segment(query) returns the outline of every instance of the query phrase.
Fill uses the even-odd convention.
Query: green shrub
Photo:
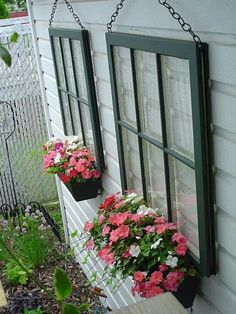
[[[9,15],[5,4],[3,0],[0,0],[0,19],[5,19],[9,17]]]
[[[28,275],[26,271],[21,268],[21,267],[15,260],[11,259],[6,265],[4,271],[7,277],[8,281],[15,284],[19,284],[24,285],[27,283],[28,279]],[[32,269],[28,266],[25,265],[25,266],[30,273],[32,272]]]

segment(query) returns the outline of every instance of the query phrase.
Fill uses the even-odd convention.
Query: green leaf
[[[79,306],[79,310],[83,312],[84,311],[88,311],[90,307],[89,304],[84,303],[80,305]]]
[[[11,66],[12,60],[11,56],[8,50],[0,43],[0,57],[5,63],[9,68]]]
[[[58,301],[62,301],[64,300],[71,295],[72,291],[72,285],[70,280],[65,272],[60,268],[56,268],[54,275],[54,287],[56,296]]]
[[[10,42],[16,43],[19,37],[19,34],[16,32],[14,32],[10,37]]]
[[[78,232],[78,230],[75,230],[75,231],[71,233],[71,237],[73,238],[77,236]]]
[[[72,304],[64,304],[63,307],[62,313],[65,314],[79,314],[81,313],[79,309],[76,305]]]

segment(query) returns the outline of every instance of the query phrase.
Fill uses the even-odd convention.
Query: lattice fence
[[[21,19],[15,19],[8,20],[9,24],[13,24],[17,21],[17,25],[16,29],[20,36],[16,44],[9,44],[9,35],[15,27],[15,25],[7,25],[6,20],[4,26],[0,27],[0,41],[10,48],[12,59],[12,64],[11,68],[7,68],[1,61],[0,66],[0,100],[9,102],[13,107],[16,124],[16,129],[14,134],[8,141],[10,158],[11,162],[16,193],[18,202],[27,203],[31,201],[36,201],[41,203],[57,199],[57,193],[53,176],[43,174],[42,169],[42,160],[31,154],[36,150],[46,141],[47,137],[46,125],[41,96],[33,46],[31,31],[26,18],[23,18],[21,23]],[[13,188],[9,176],[9,165],[7,161],[7,153],[4,144],[4,134],[0,134],[0,165],[1,169],[0,182],[0,204],[13,202],[12,193]]]

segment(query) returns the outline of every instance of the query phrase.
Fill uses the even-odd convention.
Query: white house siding
[[[194,313],[203,314],[235,314],[236,304],[236,208],[235,204],[236,196],[236,99],[236,21],[235,17],[236,7],[236,0],[200,0],[196,1],[182,0],[168,0],[190,23],[201,39],[209,44],[210,76],[211,95],[212,97],[215,164],[216,212],[216,226],[218,269],[218,275],[202,279],[199,294],[194,305]],[[98,102],[107,169],[103,175],[104,195],[120,190],[119,170],[113,115],[105,37],[106,26],[118,0],[96,1],[75,1],[70,1],[86,27],[90,33],[93,60]],[[113,28],[116,31],[171,38],[192,40],[189,35],[180,30],[178,23],[171,18],[167,10],[159,5],[157,0],[127,0]],[[51,122],[52,133],[57,137],[62,137],[63,133],[56,85],[48,34],[48,23],[52,2],[48,0],[31,0],[33,16],[41,62],[48,106],[49,118]],[[62,187],[62,191],[69,232],[83,228],[84,222],[88,219],[92,219],[102,198],[76,203],[66,188]],[[111,307],[115,308],[124,306],[129,303],[134,302],[134,298],[129,294],[129,283],[120,289],[118,294],[112,295],[106,290]],[[63,2],[59,2],[54,24],[55,27],[77,28],[77,27]],[[88,265],[83,265],[84,270],[88,270]],[[82,260],[83,256],[79,256],[78,261]],[[98,264],[98,271],[102,266]]]

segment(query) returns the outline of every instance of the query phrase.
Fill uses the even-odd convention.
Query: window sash
[[[161,149],[163,152],[165,173],[166,177],[166,187],[168,211],[168,215],[170,220],[172,219],[170,179],[168,158],[171,156],[180,161],[195,171],[198,212],[198,228],[200,259],[192,255],[193,260],[199,268],[202,273],[209,275],[215,272],[214,218],[213,197],[211,166],[212,162],[210,122],[209,121],[210,113],[207,92],[206,94],[208,74],[207,61],[207,45],[203,43],[201,48],[191,42],[179,40],[166,39],[146,36],[117,33],[114,32],[106,34],[112,92],[119,158],[120,162],[120,173],[123,192],[126,190],[127,185],[125,175],[124,148],[122,144],[122,128],[125,128],[134,133],[138,137],[140,157],[140,162],[144,197],[147,197],[144,163],[143,160],[142,140],[149,142]],[[194,161],[187,158],[172,149],[168,147],[165,113],[165,107],[163,91],[163,85],[161,73],[161,55],[175,57],[189,60],[191,98],[192,106],[194,149]],[[139,114],[139,108],[136,81],[134,50],[138,50],[155,53],[157,57],[158,79],[159,84],[160,104],[162,127],[162,143],[142,132]],[[127,47],[130,51],[136,114],[137,128],[134,127],[122,120],[119,113],[119,101],[117,89],[114,47]]]
[[[72,98],[78,102],[78,108],[80,119],[80,125],[82,133],[82,139],[85,146],[86,144],[86,137],[81,109],[81,103],[89,108],[90,118],[92,129],[93,140],[97,165],[100,171],[104,170],[104,158],[102,145],[102,141],[97,103],[94,80],[94,78],[89,40],[89,34],[87,30],[76,30],[60,28],[49,28],[49,35],[51,46],[58,92],[63,124],[64,131],[67,136],[68,130],[67,131],[62,96],[63,92],[67,98],[70,112],[70,118],[72,125],[72,131],[75,136],[76,134],[75,127],[73,124],[73,120],[71,117],[71,100]],[[77,76],[74,59],[75,59],[72,41],[80,41],[86,88],[87,100],[80,96],[77,84]],[[69,90],[65,67],[66,67],[63,53],[62,40],[64,39],[68,39],[70,56],[72,61],[72,73],[75,86],[75,92],[70,90]],[[60,85],[59,76],[56,59],[55,47],[53,40],[54,37],[59,38],[60,48],[60,52],[62,56],[62,69],[65,79],[65,87]]]

